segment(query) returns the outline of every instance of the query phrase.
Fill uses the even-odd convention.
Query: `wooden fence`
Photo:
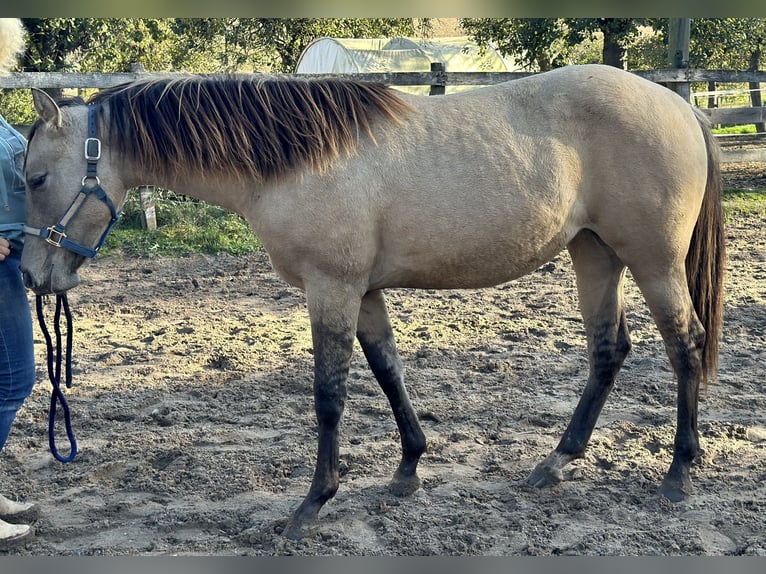
[[[475,86],[493,84],[532,75],[534,72],[448,72],[436,63],[429,72],[395,72],[352,74],[347,75],[356,79],[380,82],[397,86],[431,86],[431,94],[443,94],[445,86]],[[141,72],[115,73],[19,72],[0,77],[0,88],[10,89],[33,88],[91,88],[100,89],[143,78],[151,77],[155,74]],[[634,71],[633,73],[655,82],[671,85],[686,84],[698,82],[712,83],[766,83],[766,71],[703,70],[699,69],[665,69],[661,70]],[[738,108],[702,108],[714,123],[731,125],[761,123],[766,122],[766,107],[742,107]],[[300,77],[324,77],[328,75],[317,74]],[[764,152],[762,161],[766,161],[766,149]]]

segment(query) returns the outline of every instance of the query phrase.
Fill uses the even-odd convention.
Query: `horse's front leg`
[[[318,425],[318,445],[315,472],[308,494],[294,513],[283,532],[285,536],[298,540],[315,533],[318,528],[318,514],[323,505],[337,493],[339,485],[339,427],[347,395],[346,382],[348,374],[361,298],[343,286],[334,286],[316,291],[307,288],[307,302],[311,322],[315,364],[314,383],[315,408]]]

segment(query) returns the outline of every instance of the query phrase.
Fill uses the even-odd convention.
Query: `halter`
[[[120,216],[120,212],[115,209],[114,205],[101,186],[97,171],[97,163],[101,156],[101,141],[98,136],[98,107],[90,105],[88,109],[88,135],[84,144],[84,156],[87,162],[86,174],[82,180],[81,189],[61,218],[55,225],[48,227],[32,227],[26,224],[23,231],[27,234],[37,236],[43,239],[53,246],[63,248],[88,258],[94,258],[103,246],[110,231]],[[105,204],[109,209],[111,216],[110,221],[95,247],[91,248],[76,242],[67,237],[66,228],[85,202],[92,195]]]

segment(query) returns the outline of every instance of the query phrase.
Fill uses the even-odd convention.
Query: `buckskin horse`
[[[528,274],[566,248],[573,262],[588,345],[589,376],[581,398],[557,447],[532,472],[527,482],[538,488],[562,481],[562,467],[583,454],[598,417],[631,345],[621,289],[629,268],[656,322],[677,380],[677,424],[672,462],[659,491],[674,502],[691,493],[690,465],[700,452],[697,422],[699,388],[716,372],[722,319],[722,292],[725,261],[718,152],[705,119],[672,91],[630,73],[601,65],[573,66],[459,94],[435,97],[405,95],[383,85],[350,79],[246,76],[148,78],[101,91],[86,102],[78,99],[56,102],[37,89],[32,96],[40,119],[32,128],[26,161],[28,235],[22,266],[27,286],[38,293],[61,293],[79,284],[78,267],[98,252],[130,188],[155,183],[244,215],[262,241],[279,276],[305,291],[314,345],[314,393],[318,433],[316,468],[309,491],[287,524],[283,534],[300,539],[317,529],[319,511],[339,488],[339,426],[346,398],[346,381],[355,336],[391,406],[400,434],[403,454],[390,486],[395,494],[408,496],[420,486],[416,468],[427,442],[404,385],[403,370],[384,302],[385,288],[483,288]]]

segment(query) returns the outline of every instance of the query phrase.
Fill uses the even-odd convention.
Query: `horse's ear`
[[[62,126],[61,110],[52,97],[42,90],[36,88],[32,88],[32,93],[35,110],[42,119],[47,123],[58,128]]]

